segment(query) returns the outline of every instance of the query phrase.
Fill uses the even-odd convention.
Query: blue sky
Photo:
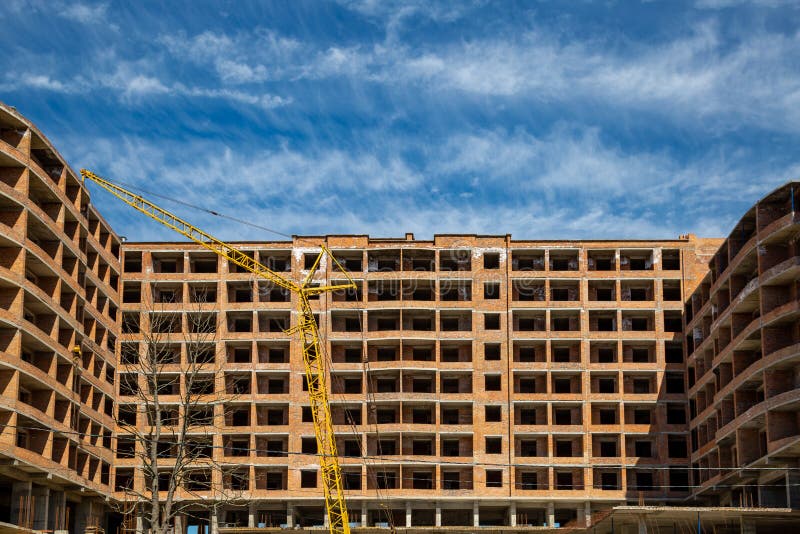
[[[375,236],[446,233],[512,234],[517,238],[670,238],[689,231],[706,236],[724,236],[754,200],[786,181],[800,178],[800,4],[796,2],[719,0],[628,2],[458,2],[365,0],[268,2],[83,2],[7,0],[0,7],[0,98],[35,122],[72,165],[290,234],[365,233]],[[173,239],[172,235],[97,191],[92,198],[119,233],[133,240]],[[178,206],[165,205],[227,239],[275,239],[275,235]]]

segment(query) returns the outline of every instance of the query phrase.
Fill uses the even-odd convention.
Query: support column
[[[586,520],[585,509],[579,507],[576,511],[576,521],[578,526],[584,526],[586,522]]]
[[[748,520],[740,517],[740,534],[756,534],[756,523],[752,520]]]
[[[364,501],[361,505],[361,526],[363,527],[367,527],[368,525],[368,509],[366,501]]]
[[[219,534],[219,514],[218,507],[215,506],[211,508],[210,515],[210,534]]]
[[[50,489],[49,506],[49,521],[50,525],[46,528],[53,530],[55,534],[67,531],[65,506],[66,508],[66,496],[65,492]]]
[[[795,469],[791,469],[786,473],[787,487],[787,499],[788,507],[796,509],[796,508],[800,508],[800,473]]]
[[[323,525],[327,530],[330,526],[330,519],[324,504],[323,505]]]
[[[637,518],[638,534],[647,534],[647,524],[645,520],[645,517],[641,515],[640,514]]]
[[[257,514],[256,504],[254,501],[250,501],[248,508],[248,528],[256,528]]]
[[[287,528],[294,528],[294,516],[293,518],[294,508],[292,502],[288,502],[286,506],[287,513],[286,518],[286,524]]]
[[[83,500],[77,505],[75,516],[75,531],[77,534],[81,534],[85,532],[87,527],[90,526],[90,522],[92,519],[92,513],[93,509],[91,501]]]
[[[406,515],[405,524],[406,528],[407,528],[411,527],[412,519],[412,505],[410,501],[407,501],[406,504],[406,511],[405,509]]]
[[[555,525],[555,511],[554,502],[547,502],[547,523],[549,527],[553,528]]]
[[[479,505],[478,501],[474,501],[473,504],[473,526],[475,527],[479,527],[480,525],[480,514]]]
[[[435,526],[437,527],[441,527],[441,522],[442,524],[441,517],[441,506],[438,502],[436,505],[435,512]]]
[[[140,510],[136,514],[136,533],[138,534],[142,534],[144,531],[144,519],[142,514]]]
[[[509,526],[513,527],[517,526],[517,509],[516,502],[511,502],[509,508]]]
[[[173,530],[174,534],[184,534],[184,516],[179,514],[174,516],[174,526]]]
[[[26,526],[28,525],[23,525],[27,520],[28,509],[32,488],[31,482],[14,482],[11,487],[11,505],[10,522],[15,525]]]
[[[49,506],[50,488],[39,486],[32,486],[32,495],[34,504],[33,515],[33,530],[44,530],[48,529],[49,519]]]
[[[592,522],[591,511],[591,505],[590,501],[586,501],[584,504],[584,508],[585,524],[586,527],[590,527]]]

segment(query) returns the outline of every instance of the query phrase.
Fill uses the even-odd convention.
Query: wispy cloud
[[[49,75],[28,73],[13,77],[9,76],[5,83],[0,85],[0,89],[7,91],[15,91],[25,88],[66,94],[75,93],[86,94],[103,90],[116,93],[122,102],[128,104],[135,104],[143,100],[161,96],[227,100],[234,103],[257,107],[268,111],[292,103],[292,98],[267,93],[256,90],[247,91],[225,88],[191,86],[178,82],[170,82],[148,73],[148,69],[136,64],[122,61],[113,72],[91,73],[92,79],[87,79],[82,74],[64,81],[53,79]]]
[[[60,15],[65,18],[85,24],[103,23],[106,19],[106,14],[108,7],[105,3],[92,4],[74,1],[63,5],[57,8]]]
[[[518,237],[671,237],[687,231],[722,234],[756,198],[781,182],[800,176],[796,150],[800,129],[800,10],[777,1],[700,0],[695,4],[665,7],[662,2],[638,5],[635,20],[622,4],[519,5],[470,2],[343,0],[322,5],[241,3],[227,12],[194,3],[167,9],[158,4],[46,3],[42,0],[11,0],[0,8],[4,26],[17,30],[0,35],[1,97],[30,115],[76,166],[89,166],[110,177],[224,211],[292,233],[368,232],[376,235],[429,234],[447,232],[513,233]],[[132,239],[166,237],[110,203],[100,208]],[[266,237],[199,214],[201,223],[231,239]],[[109,26],[109,20],[127,26],[124,36]]]
[[[86,143],[79,159],[111,177],[152,191],[167,192],[178,199],[225,212],[224,206],[236,206],[236,216],[263,222],[285,233],[370,233],[374,235],[400,235],[409,230],[426,237],[436,233],[512,233],[519,238],[674,237],[686,231],[723,233],[752,201],[800,170],[800,164],[749,163],[746,152],[725,157],[709,154],[684,162],[664,153],[626,151],[603,143],[595,130],[560,126],[540,138],[523,132],[477,132],[472,135],[455,135],[435,147],[409,147],[407,142],[368,147],[358,153],[338,150],[299,151],[286,145],[276,150],[242,151],[199,143],[181,147],[180,157],[175,157],[176,145],[132,139]],[[201,213],[198,217],[232,239],[256,239],[260,236],[251,228],[228,226]],[[407,149],[426,150],[424,162],[416,165],[401,154]],[[132,239],[150,239],[149,230],[141,235],[122,229]],[[733,192],[727,197],[714,192],[723,189]],[[717,200],[712,206],[706,201],[712,193]]]
[[[797,7],[795,0],[697,0],[695,6],[701,9],[719,9],[736,7],[741,6],[752,6],[774,8],[792,6]]]
[[[293,39],[280,36],[273,31],[260,29],[254,31],[230,35],[212,33],[207,31],[190,37],[183,33],[162,36],[159,40],[175,59],[186,59],[200,65],[212,65],[221,82],[235,84],[261,82],[282,77],[296,60],[295,53],[301,49],[300,43]]]
[[[535,28],[518,35],[459,41],[421,48],[404,43],[321,47],[317,44],[279,36],[275,31],[261,29],[229,35],[202,33],[191,37],[184,34],[164,36],[160,39],[175,59],[185,58],[196,64],[210,66],[222,84],[239,84],[275,81],[321,80],[344,77],[364,83],[384,85],[390,92],[398,89],[437,93],[443,91],[544,103],[601,103],[612,107],[654,113],[688,124],[711,118],[715,125],[735,128],[749,123],[764,129],[799,131],[800,113],[796,104],[800,94],[800,72],[794,59],[800,56],[800,33],[780,34],[757,31],[741,35],[733,45],[722,39],[716,23],[697,23],[690,32],[670,40],[618,48],[594,39],[570,40],[543,28]],[[385,8],[369,3],[357,3],[357,9],[367,13],[382,12]]]

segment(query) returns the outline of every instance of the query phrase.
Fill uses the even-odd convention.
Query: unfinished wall
[[[800,499],[795,482],[800,440],[797,405],[800,394],[800,358],[798,351],[798,267],[796,198],[798,183],[789,183],[760,200],[742,218],[711,260],[709,272],[687,301],[686,341],[689,355],[687,369],[692,416],[691,422],[693,483],[699,485],[695,495],[712,503],[795,507]]]
[[[0,520],[40,530],[73,530],[88,524],[105,525],[106,506],[100,500],[110,494],[115,391],[116,343],[118,332],[119,239],[89,203],[88,192],[46,138],[14,110],[0,104],[0,494]],[[91,494],[99,500],[93,508]]]
[[[632,500],[677,501],[688,496],[688,445],[681,305],[685,286],[701,278],[712,242],[688,237],[671,241],[523,242],[504,237],[438,236],[432,241],[416,241],[410,235],[403,239],[371,239],[359,236],[300,237],[293,243],[243,243],[238,246],[261,262],[298,280],[320,250],[312,244],[325,242],[360,286],[356,292],[325,295],[314,303],[331,362],[331,406],[352,521],[373,525],[389,521],[381,501],[392,502],[393,516],[400,525],[565,523],[610,503]],[[124,246],[123,314],[147,324],[141,314],[156,304],[181,315],[185,329],[199,293],[206,295],[205,309],[219,315],[215,368],[251,385],[236,399],[236,415],[217,413],[225,425],[213,437],[217,460],[239,467],[254,503],[248,513],[232,510],[216,520],[228,523],[321,524],[324,518],[312,423],[303,413],[307,404],[300,347],[282,332],[296,322],[294,297],[258,281],[195,246],[172,243],[129,243]],[[326,261],[317,275],[320,283],[343,281],[344,275]],[[141,334],[122,334],[122,352],[141,339]],[[131,474],[134,460],[120,459],[116,471]],[[176,347],[185,362],[187,349]]]

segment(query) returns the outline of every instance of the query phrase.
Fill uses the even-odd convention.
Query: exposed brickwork
[[[378,495],[395,511],[395,521],[404,526],[409,505],[414,526],[436,521],[435,501],[445,504],[439,522],[473,525],[473,503],[478,502],[480,521],[510,523],[510,502],[518,508],[513,521],[536,523],[572,520],[589,508],[643,497],[665,503],[687,497],[687,422],[682,339],[682,292],[699,281],[716,240],[630,241],[553,242],[513,241],[510,237],[436,236],[433,241],[330,236],[297,238],[293,243],[240,243],[240,249],[300,280],[322,242],[344,261],[361,288],[357,295],[325,295],[315,305],[332,364],[332,408],[341,455],[364,449],[372,459],[342,457],[343,468],[354,487],[347,491],[354,521],[384,522]],[[214,442],[219,461],[248,467],[250,493],[260,513],[310,524],[323,519],[318,487],[303,487],[302,471],[314,471],[314,456],[299,454],[314,435],[313,425],[301,416],[306,403],[300,347],[279,330],[295,322],[294,303],[209,255],[201,247],[174,243],[126,243],[124,249],[123,314],[147,323],[139,314],[161,308],[189,313],[197,307],[189,301],[198,288],[213,290],[215,304],[203,304],[221,315],[217,365],[228,373],[249,378],[250,393],[235,402],[246,409],[240,422],[228,419]],[[327,261],[317,276],[322,284],[345,279]],[[264,451],[270,439],[289,453],[287,457],[268,457]],[[122,344],[142,342],[141,334],[122,334]],[[231,510],[225,521],[245,521],[248,515]],[[164,292],[179,303],[153,304]],[[229,444],[253,450],[235,457]],[[270,425],[268,409],[283,411]],[[375,487],[384,476],[389,482],[377,493]],[[350,410],[354,425],[347,424],[345,409]]]
[[[38,529],[79,529],[91,523],[105,523],[105,498],[109,498],[112,479],[116,351],[118,332],[119,239],[89,203],[87,191],[46,138],[11,108],[0,106],[0,351],[0,509],[4,520]],[[75,346],[83,353],[74,359]]]
[[[798,275],[800,271],[796,238],[798,223],[795,207],[798,183],[790,183],[778,189],[757,203],[739,222],[710,262],[710,270],[687,303],[687,340],[690,356],[687,363],[692,411],[692,462],[694,469],[694,483],[703,486],[694,493],[699,498],[726,505],[743,503],[767,506],[797,506],[800,496],[795,483],[800,456],[800,422],[797,409],[800,396],[800,360],[798,356]]]

